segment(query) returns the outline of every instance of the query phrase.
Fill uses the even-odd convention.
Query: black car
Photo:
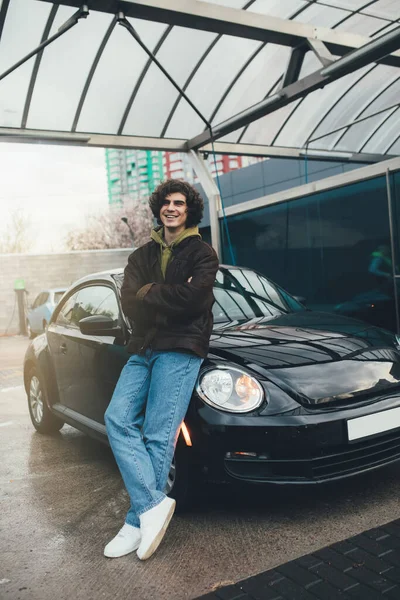
[[[309,311],[285,291],[263,276],[249,269],[221,266],[215,282],[214,328],[208,357],[203,364],[187,415],[181,429],[168,484],[168,492],[183,504],[192,483],[203,476],[213,480],[284,484],[312,484],[340,479],[383,466],[400,458],[400,355],[397,337],[389,332],[343,316]],[[128,358],[126,346],[132,324],[122,314],[119,293],[124,272],[119,270],[91,275],[78,281],[65,293],[51,319],[47,331],[32,341],[25,356],[24,377],[30,413],[34,427],[41,433],[58,431],[65,422],[101,440],[107,441],[103,417],[121,370]]]

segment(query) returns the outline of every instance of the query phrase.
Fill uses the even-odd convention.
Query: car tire
[[[34,367],[29,372],[26,381],[27,396],[29,412],[31,419],[33,425],[38,432],[44,434],[53,433],[59,431],[65,423],[62,420],[52,414],[45,400],[45,389],[41,378]]]
[[[29,338],[29,339],[33,339],[35,336],[35,335],[32,330],[31,326],[28,320],[26,322],[26,331]]]
[[[174,457],[169,474],[165,493],[170,497],[176,499],[176,512],[179,513],[189,509],[193,495],[194,484],[193,469],[191,465],[190,449],[184,443],[179,440],[175,452]]]

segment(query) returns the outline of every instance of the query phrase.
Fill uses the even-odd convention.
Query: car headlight
[[[262,404],[264,397],[264,391],[258,380],[238,368],[221,366],[210,369],[200,374],[197,386],[197,392],[206,403],[214,407],[228,412],[241,413],[253,411]]]

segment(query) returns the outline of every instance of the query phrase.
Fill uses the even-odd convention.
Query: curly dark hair
[[[188,214],[186,223],[186,227],[192,227],[199,224],[203,216],[204,205],[203,200],[197,190],[191,185],[185,181],[174,179],[169,179],[159,184],[152,194],[149,199],[149,206],[154,216],[157,220],[158,224],[162,224],[160,217],[160,210],[167,196],[172,193],[179,192],[185,196],[188,209]]]

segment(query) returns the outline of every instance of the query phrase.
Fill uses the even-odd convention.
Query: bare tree
[[[148,241],[153,222],[153,218],[150,210],[147,205],[141,204],[140,205],[124,209],[112,210],[105,214],[88,217],[85,228],[72,230],[66,235],[65,244],[68,250],[87,250],[120,248],[139,247]],[[125,216],[128,223],[121,220]]]
[[[0,253],[27,253],[32,247],[33,243],[30,237],[31,220],[29,216],[25,214],[22,208],[19,207],[10,212],[10,222],[5,232],[0,235]]]

